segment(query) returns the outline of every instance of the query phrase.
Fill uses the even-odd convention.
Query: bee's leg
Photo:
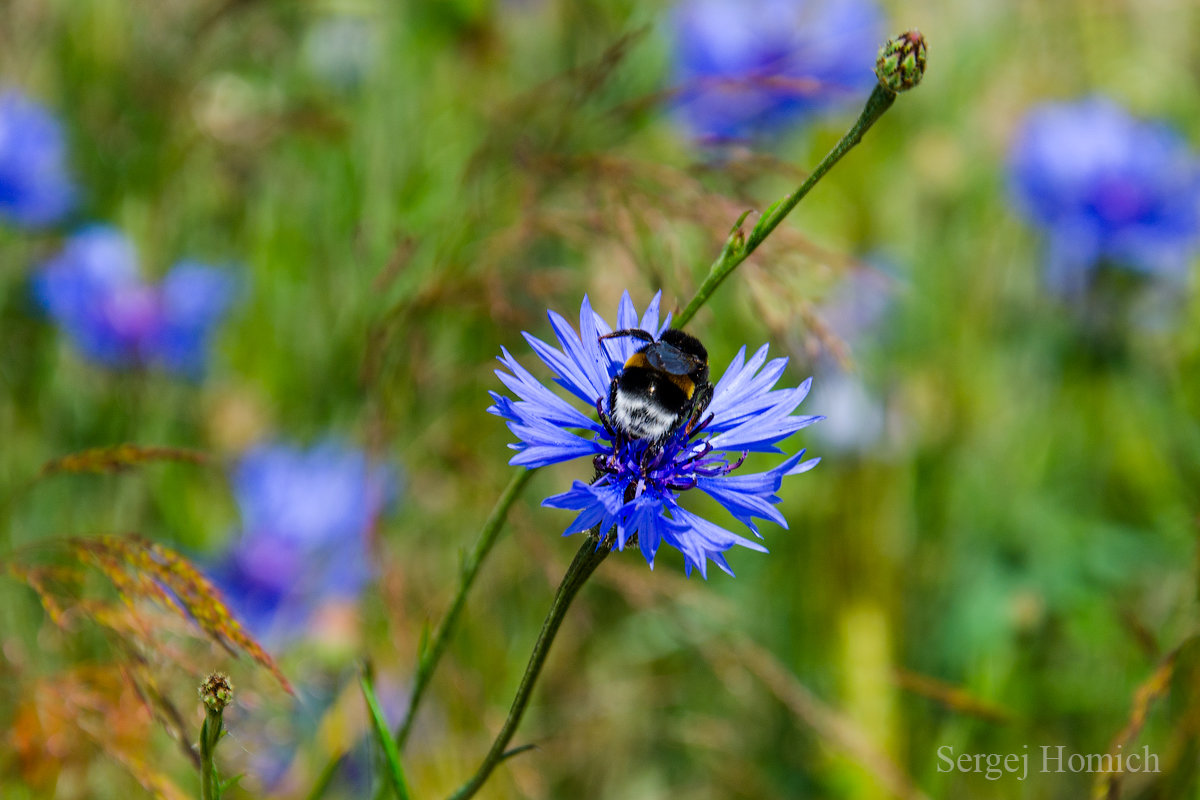
[[[693,420],[689,423],[688,430],[688,435],[693,436],[697,435],[706,429],[713,419],[713,414],[710,414],[702,420],[699,421]]]
[[[604,411],[602,398],[597,398],[595,405],[598,418],[608,437],[613,443],[614,452],[620,449],[623,437],[616,429],[610,416]],[[597,454],[592,461],[597,472],[597,476],[615,471],[610,463],[611,457],[601,454]],[[610,408],[616,389],[617,380],[615,377],[610,385],[609,402]]]
[[[616,443],[618,439],[619,435],[611,417],[603,410],[603,398],[597,398],[595,405],[599,420],[604,427],[606,432],[612,440]],[[619,376],[611,379],[608,397],[608,405],[611,410],[614,406]]]
[[[608,435],[610,439],[615,439],[616,434],[609,416],[603,409],[602,398],[597,398],[595,405],[599,420]]]
[[[662,452],[662,441],[655,441],[650,444],[642,453],[639,460],[639,465],[643,473],[649,472],[656,464],[656,462]]]
[[[711,416],[701,424],[697,425],[712,399],[714,390],[711,384],[706,383],[696,389],[696,395],[693,400],[693,408],[687,426],[688,435],[701,431],[711,420]]]
[[[697,391],[697,398],[695,402],[694,418],[699,418],[710,404],[714,394],[714,388],[712,384],[705,382]]]

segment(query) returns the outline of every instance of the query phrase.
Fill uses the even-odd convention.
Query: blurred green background
[[[1160,754],[1162,774],[1126,776],[1122,797],[1194,797],[1200,725],[1193,646],[1200,466],[1200,326],[1191,289],[1177,313],[1125,332],[1120,358],[1089,358],[1074,317],[1043,292],[1041,239],[1010,208],[1003,166],[1014,125],[1031,104],[1102,92],[1200,142],[1200,9],[1190,2],[936,2],[884,3],[893,31],[918,26],[930,42],[929,71],[690,324],[708,346],[717,375],[743,343],[791,356],[786,382],[850,371],[884,404],[882,433],[868,446],[844,451],[812,427],[798,437],[823,464],[781,490],[789,531],[764,527],[769,554],[730,553],[737,578],[684,579],[678,554],[664,551],[652,573],[635,551],[609,559],[573,607],[516,741],[539,745],[501,767],[480,796],[495,798],[1083,797],[1096,775],[1032,773],[1027,780],[938,771],[941,746],[959,753],[1106,752],[1135,712],[1135,692],[1178,646],[1163,692],[1126,748]],[[341,636],[277,654],[294,683],[319,682],[354,707],[353,665],[364,653],[404,691],[423,629],[441,619],[456,589],[459,559],[511,474],[508,430],[485,410],[501,345],[533,364],[520,331],[548,337],[547,307],[572,317],[584,292],[610,320],[626,287],[640,307],[661,287],[668,307],[687,302],[740,211],[763,208],[794,187],[853,120],[853,110],[800,128],[773,146],[716,160],[689,142],[660,104],[669,73],[663,2],[509,2],[7,0],[0,9],[0,75],[57,110],[66,124],[87,218],[112,222],[135,239],[147,274],[159,274],[182,253],[239,266],[245,285],[202,384],[86,364],[33,309],[26,284],[33,266],[58,247],[58,236],[0,229],[0,500],[6,551],[66,535],[135,531],[194,555],[217,552],[236,528],[238,515],[221,471],[160,464],[117,476],[63,476],[27,487],[44,462],[70,452],[123,442],[198,448],[228,460],[266,436],[311,442],[333,432],[400,468],[405,488],[376,541],[381,574]],[[474,769],[503,718],[554,588],[577,545],[558,536],[571,517],[537,504],[591,469],[571,463],[537,473],[480,577],[404,757],[416,797],[444,797]],[[30,589],[11,579],[0,585],[0,718],[10,733],[0,763],[3,797],[122,798],[144,790],[91,741],[28,719],[69,666],[108,656],[101,640],[56,634]],[[297,717],[284,693],[264,682],[231,717],[221,768],[249,775],[228,797],[267,796],[253,769],[272,736],[300,747],[274,797],[302,797],[338,737],[362,732],[361,718]],[[832,297],[864,256],[887,262],[893,301],[882,321],[841,348],[822,321]],[[193,797],[197,780],[175,746],[157,731],[145,743],[146,757]],[[322,63],[321,26],[354,19],[355,59]],[[224,661],[236,684],[254,686],[254,664]],[[190,714],[195,684],[183,676],[174,687]],[[838,414],[814,393],[806,413]],[[343,783],[328,796],[358,796]]]

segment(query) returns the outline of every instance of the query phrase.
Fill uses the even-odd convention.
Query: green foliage
[[[382,710],[371,686],[368,676],[365,672],[360,677],[360,685],[369,713],[371,725],[375,740],[384,756],[386,769],[385,774],[391,788],[398,800],[406,800],[410,797],[396,742],[392,737]]]

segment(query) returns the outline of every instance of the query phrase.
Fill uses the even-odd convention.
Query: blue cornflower
[[[395,493],[395,477],[388,468],[371,464],[362,452],[331,440],[305,451],[287,444],[275,443],[257,446],[242,457],[233,474],[233,489],[242,520],[241,535],[210,572],[233,609],[254,634],[277,644],[301,634],[319,609],[329,603],[355,600],[372,575],[368,540],[375,523]]]
[[[157,366],[170,373],[194,377],[203,373],[211,337],[232,303],[236,283],[230,272],[188,261],[175,265],[157,286],[145,283],[139,275],[136,253],[131,242],[118,230],[105,226],[92,226],[72,236],[60,252],[41,265],[33,280],[33,291],[42,308],[61,326],[74,346],[88,359],[110,367]]]
[[[1048,232],[1048,283],[1057,290],[1072,292],[1084,289],[1095,266],[1104,262],[1149,274],[1180,276],[1200,245],[1200,163],[1178,134],[1164,124],[1139,120],[1109,99],[1095,97],[1075,102],[1046,104],[1031,110],[1020,127],[1010,152],[1010,179],[1015,203],[1026,219]]]
[[[732,575],[723,553],[735,545],[765,552],[765,548],[683,508],[678,501],[680,493],[696,487],[713,498],[758,536],[755,518],[770,520],[786,527],[786,521],[774,507],[783,476],[809,471],[820,459],[801,461],[803,449],[767,472],[733,475],[750,452],[782,452],[775,444],[823,417],[792,415],[809,391],[811,379],[792,389],[772,389],[788,363],[786,357],[767,361],[766,344],[748,359],[743,346],[717,384],[701,421],[694,427],[683,426],[657,448],[643,439],[629,439],[586,415],[523,368],[504,348],[500,360],[508,371],[495,371],[517,400],[493,392],[490,412],[504,418],[517,439],[511,464],[534,468],[589,455],[599,475],[591,484],[575,481],[570,491],[545,499],[543,505],[581,512],[565,531],[567,535],[599,526],[603,533],[615,526],[617,549],[636,541],[651,568],[660,543],[668,544],[683,553],[688,574],[695,567],[706,577],[708,559]],[[613,330],[584,297],[578,334],[560,314],[548,312],[551,324],[562,350],[524,333],[536,354],[557,375],[555,382],[584,403],[607,416],[610,385],[628,359],[643,343],[629,338],[599,339]],[[639,328],[657,337],[670,326],[670,315],[660,323],[659,308],[661,293],[655,296],[640,321],[628,292],[622,298],[617,313],[617,329]]]
[[[736,140],[767,133],[848,100],[863,99],[877,82],[873,70],[875,57],[883,35],[883,16],[873,0],[682,0],[672,12],[674,78],[680,89],[678,108],[683,119],[699,138],[713,140]]]
[[[17,90],[9,88],[0,90],[0,217],[22,227],[39,227],[53,223],[62,218],[73,206],[77,193],[67,165],[65,136],[59,123],[52,114]]]

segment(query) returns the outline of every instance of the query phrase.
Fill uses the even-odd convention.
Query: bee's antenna
[[[600,340],[622,337],[631,337],[640,339],[652,343],[656,341],[653,335],[646,331],[641,329],[622,329],[599,337]]]

